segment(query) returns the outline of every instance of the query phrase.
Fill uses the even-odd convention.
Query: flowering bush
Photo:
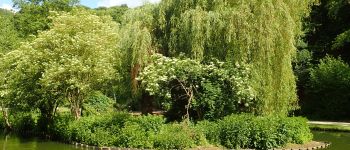
[[[250,77],[249,66],[237,64],[233,67],[229,67],[225,63],[217,61],[206,64],[202,64],[197,61],[189,59],[185,59],[169,58],[158,54],[153,56],[154,63],[145,68],[138,79],[140,81],[143,88],[152,95],[156,96],[161,104],[168,112],[168,118],[179,119],[182,117],[191,117],[195,119],[210,119],[220,117],[239,112],[250,112],[254,111],[255,101],[255,97],[254,90],[250,87],[249,80]]]

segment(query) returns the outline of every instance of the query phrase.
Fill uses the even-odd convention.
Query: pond
[[[45,140],[41,140],[37,138],[19,138],[18,136],[12,135],[0,135],[0,150],[78,150],[72,145],[65,144],[49,141]]]
[[[313,132],[314,136],[314,140],[317,141],[323,141],[332,142],[331,147],[325,150],[345,150],[350,149],[350,133],[338,132],[320,131],[315,131]]]
[[[65,144],[44,140],[43,140],[36,138],[19,138],[18,136],[12,135],[0,135],[0,150],[54,150],[77,150],[79,149],[74,147],[76,146]],[[336,132],[313,131],[314,136],[314,140],[319,141],[327,141],[332,143],[332,146],[326,150],[343,150],[350,149],[350,133]]]

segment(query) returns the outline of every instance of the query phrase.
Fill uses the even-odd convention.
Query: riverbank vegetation
[[[316,99],[316,96],[333,90],[341,84],[341,92],[346,92],[348,79],[349,67],[344,61],[327,56],[315,68],[310,60],[312,56],[305,45],[305,30],[313,26],[306,26],[304,21],[313,16],[309,14],[317,1],[309,0],[281,1],[277,0],[242,0],[238,1],[222,0],[215,1],[197,0],[165,0],[157,4],[148,4],[132,9],[126,6],[92,9],[81,6],[77,0],[39,0],[35,1],[19,0],[14,3],[19,12],[0,11],[2,20],[0,33],[0,96],[2,116],[2,128],[20,133],[29,133],[67,142],[79,142],[91,145],[139,148],[180,149],[210,145],[229,148],[248,148],[267,149],[284,146],[288,143],[302,144],[311,140],[312,136],[305,119],[290,117],[296,112],[303,114],[307,105],[301,105],[302,111],[299,110],[297,89],[305,86],[296,86],[308,82],[310,100]],[[347,31],[338,36],[335,47],[340,47],[346,40]],[[347,103],[347,94],[340,96],[336,106]],[[140,111],[144,116],[134,117],[125,112]],[[165,111],[164,116],[151,116],[154,110]],[[332,82],[335,78],[340,80]]]
[[[166,123],[166,119],[161,116],[133,116],[128,113],[121,112],[117,113],[106,113],[103,115],[92,115],[75,120],[68,112],[57,114],[54,120],[52,126],[49,127],[48,133],[50,139],[71,143],[77,142],[89,145],[102,146],[113,146],[125,148],[155,149],[178,149],[195,148],[199,146],[213,147],[212,146],[231,148],[247,148],[266,149],[282,147],[289,143],[302,144],[312,140],[312,135],[308,127],[306,119],[300,118],[276,117],[258,117],[250,114],[232,115],[216,121],[180,122]],[[18,133],[27,134],[39,133],[41,130],[37,123],[37,116],[22,115],[18,115],[9,121],[13,122],[13,127]],[[5,128],[5,123],[0,125]]]
[[[350,128],[349,125],[341,125],[333,124],[329,125],[323,124],[309,124],[310,129],[320,131],[330,131],[345,132],[350,132]]]

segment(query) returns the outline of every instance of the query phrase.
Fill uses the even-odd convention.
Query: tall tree
[[[93,10],[95,11],[97,15],[110,15],[113,19],[115,21],[119,23],[123,22],[122,21],[122,17],[128,9],[129,9],[127,5],[124,5],[120,6],[115,6],[107,8],[105,7],[100,7]]]
[[[48,106],[40,109],[43,113],[53,114],[57,105],[59,100],[67,99],[70,103],[72,113],[76,119],[79,119],[81,114],[81,106],[87,94],[92,91],[96,84],[99,84],[114,77],[116,73],[115,66],[118,65],[119,51],[117,51],[118,31],[118,25],[109,17],[99,17],[86,11],[77,9],[69,13],[61,13],[57,16],[53,18],[51,29],[40,33],[37,38],[31,42],[23,44],[19,49],[4,56],[9,59],[8,68],[12,69],[8,75],[12,83],[9,83],[12,95],[18,100],[22,98],[26,101],[32,100],[34,103],[41,102],[41,106]],[[44,108],[50,108],[47,113]]]
[[[155,5],[146,5],[139,8],[127,10],[121,19],[121,27],[120,34],[123,38],[119,41],[118,45],[121,50],[123,60],[121,70],[123,78],[123,84],[128,86],[125,88],[124,86],[124,91],[120,91],[122,95],[128,95],[130,98],[135,99],[139,98],[138,95],[141,94],[141,99],[148,101],[150,100],[148,96],[144,93],[138,89],[138,83],[136,79],[140,71],[149,63],[151,55],[156,52],[155,44],[156,42],[154,37],[152,33],[155,27],[155,19],[153,14],[156,9]],[[153,102],[147,102],[142,105],[148,105]],[[143,106],[143,108],[147,108],[147,106]]]
[[[0,9],[0,21],[1,19],[0,26],[0,53],[5,53],[10,51],[17,47],[19,43],[20,39],[19,39],[17,31],[15,30],[14,21],[14,13],[10,11],[6,10]]]
[[[13,50],[17,47],[18,47],[20,40],[14,26],[14,18],[13,20],[14,13],[10,11],[2,9],[0,9],[0,21],[1,19],[0,26],[0,105],[5,123],[6,127],[11,129],[11,125],[8,119],[9,118],[8,109],[8,102],[9,102],[6,96],[7,96],[8,92],[6,85],[7,80],[6,79],[5,75],[7,70],[1,67],[3,63],[2,59],[5,54]]]
[[[339,56],[347,62],[350,62],[350,53],[348,50],[350,47],[350,14],[349,16],[350,8],[350,2],[347,0],[320,0],[320,4],[312,7],[312,11],[309,20],[309,32],[307,32],[306,40],[309,46],[308,50],[309,49],[315,54],[316,60],[320,59],[329,54],[336,56]]]
[[[259,105],[256,112],[260,114],[280,114],[284,115],[297,107],[297,102],[295,78],[292,69],[291,61],[295,54],[296,50],[296,41],[302,33],[302,19],[307,16],[310,8],[311,0],[293,0],[289,1],[273,0],[240,0],[236,1],[226,0],[209,1],[205,0],[190,0],[186,1],[176,0],[161,1],[158,16],[159,27],[156,32],[162,49],[164,54],[168,56],[177,56],[182,53],[191,58],[201,61],[206,61],[213,57],[221,60],[225,60],[233,65],[236,63],[246,63],[252,65],[252,76],[251,83],[257,94]]]
[[[15,15],[15,22],[16,28],[19,32],[21,36],[26,38],[30,35],[37,35],[39,30],[40,31],[41,31],[49,29],[49,24],[51,21],[49,17],[50,15],[50,11],[68,11],[72,10],[72,6],[73,6],[79,3],[79,0],[13,0],[14,6],[19,10]]]

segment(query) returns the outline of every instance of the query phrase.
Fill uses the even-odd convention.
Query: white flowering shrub
[[[244,112],[253,112],[256,103],[254,90],[251,88],[249,80],[250,76],[249,66],[236,64],[236,67],[228,67],[225,63],[216,61],[206,64],[202,64],[196,60],[187,59],[169,58],[158,54],[153,56],[154,63],[146,67],[140,74],[138,79],[141,83],[141,87],[151,94],[158,98],[158,102],[168,111],[167,116],[174,119],[180,119],[186,115],[194,119],[204,119],[219,118],[230,114]]]

